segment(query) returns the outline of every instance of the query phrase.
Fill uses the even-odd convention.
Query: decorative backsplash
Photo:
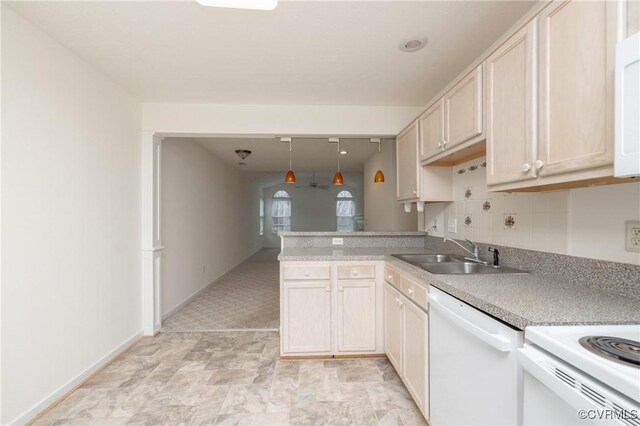
[[[568,191],[532,193],[493,193],[487,191],[486,180],[486,158],[479,158],[453,167],[454,179],[454,202],[448,203],[427,204],[425,210],[425,225],[431,227],[436,219],[438,230],[431,230],[430,235],[441,236],[526,249],[566,254],[568,249]],[[447,231],[448,218],[455,218],[457,222],[457,233],[451,233]]]

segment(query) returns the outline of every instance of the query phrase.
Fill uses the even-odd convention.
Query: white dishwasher
[[[522,423],[522,368],[518,365],[515,350],[523,345],[523,332],[512,328],[463,302],[431,286],[429,290],[430,325],[430,421],[433,426],[450,425],[517,425]]]

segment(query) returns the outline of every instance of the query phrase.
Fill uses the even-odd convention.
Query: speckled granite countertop
[[[419,268],[390,256],[391,254],[430,253],[421,248],[351,248],[339,249],[329,248],[298,248],[284,249],[279,256],[280,261],[349,261],[384,260],[397,269],[412,275],[427,285],[432,285],[473,306],[521,330],[528,326],[537,325],[586,325],[609,324],[640,324],[640,300],[621,296],[584,285],[569,284],[540,275],[524,274],[454,275],[434,275]]]

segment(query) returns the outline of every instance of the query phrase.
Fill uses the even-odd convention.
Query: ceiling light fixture
[[[294,183],[296,182],[296,178],[294,173],[292,169],[292,138],[287,138],[281,137],[279,142],[285,143],[289,143],[289,169],[285,175],[285,183],[289,184]]]
[[[339,154],[338,157],[338,166],[337,171],[334,176],[333,179],[333,185],[337,185],[338,186],[343,185],[344,180],[343,177],[342,173],[340,171],[340,156]],[[337,150],[340,155],[341,153],[342,153],[340,147],[340,139],[338,138],[329,138],[329,143],[336,143],[337,145]]]
[[[378,160],[379,166],[378,170],[375,174],[374,179],[374,183],[384,183],[385,178],[383,173],[381,169],[381,144],[382,142],[380,138],[371,138],[369,143],[377,143],[378,145]]]
[[[252,151],[244,149],[239,149],[234,151],[242,160],[245,160],[252,152]]]
[[[261,10],[274,10],[278,3],[278,0],[195,0],[200,4],[204,6],[227,8]]]
[[[402,41],[399,45],[399,49],[404,52],[414,52],[419,50],[423,48],[427,44],[428,40],[426,37],[421,39],[409,39]]]

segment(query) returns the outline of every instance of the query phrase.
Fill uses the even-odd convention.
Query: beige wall
[[[165,316],[192,296],[262,247],[262,239],[259,234],[259,200],[261,193],[258,183],[248,174],[240,172],[222,161],[196,142],[188,139],[168,138],[162,141],[161,202],[161,228],[163,247],[162,284],[161,295],[163,316]]]
[[[142,330],[140,267],[140,106],[114,83],[2,4],[2,140],[1,151],[2,189],[2,305],[1,352],[2,424],[22,423],[67,392],[95,368],[139,335]]]
[[[403,205],[396,202],[396,175],[395,140],[384,140],[381,150],[381,154],[376,153],[365,162],[364,183],[364,197],[365,231],[415,231],[418,226],[416,209],[414,204],[411,213],[405,213]],[[374,183],[372,179],[380,166],[385,176],[385,183]]]
[[[486,170],[482,165],[486,158],[480,158],[453,167],[454,179],[454,203],[427,204],[425,211],[425,224],[430,227],[437,225],[439,229],[431,231],[431,235],[456,238],[520,248],[551,252],[627,263],[640,264],[640,253],[625,251],[624,229],[626,220],[640,220],[640,182],[569,190],[532,193],[492,193],[487,191],[486,180]],[[449,217],[457,219],[457,233],[451,233],[446,230]],[[506,217],[511,217],[515,223],[510,227],[505,224]],[[487,201],[490,206],[487,211],[483,207]],[[464,195],[468,190],[469,198]]]

